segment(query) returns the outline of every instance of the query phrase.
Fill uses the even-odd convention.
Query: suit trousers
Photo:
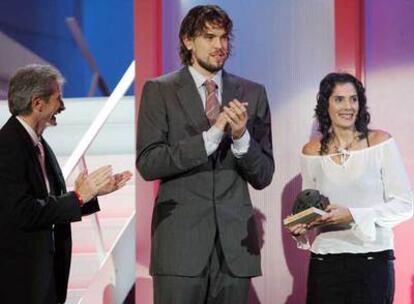
[[[394,289],[394,255],[392,250],[386,250],[386,251],[357,254],[346,253],[342,254],[311,254],[308,278],[307,304],[389,304],[393,303]]]
[[[154,293],[154,304],[230,304],[234,303],[241,304],[247,304],[248,293],[250,285],[250,278],[246,277],[235,277],[228,268],[224,258],[220,243],[217,238],[208,264],[200,276],[191,277],[187,276],[165,275],[156,275],[153,277]]]
[[[54,270],[50,277],[50,280],[48,285],[46,298],[44,302],[44,304],[58,304],[57,299],[56,292],[55,275]]]

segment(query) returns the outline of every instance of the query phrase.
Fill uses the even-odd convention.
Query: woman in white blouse
[[[394,293],[393,236],[392,227],[412,217],[413,209],[413,195],[395,140],[385,131],[367,129],[370,119],[367,109],[365,91],[360,81],[351,75],[344,73],[330,73],[321,81],[315,111],[321,137],[310,141],[303,148],[301,159],[303,189],[316,189],[329,198],[331,205],[326,209],[327,213],[319,220],[308,225],[299,224],[289,228],[290,232],[296,237],[299,247],[310,248],[311,254],[308,278],[307,304],[392,303]],[[309,229],[319,225],[316,237],[310,247],[306,234]]]

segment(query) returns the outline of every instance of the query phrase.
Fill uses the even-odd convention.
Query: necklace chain
[[[344,164],[348,159],[350,155],[351,148],[352,148],[355,142],[358,142],[359,136],[358,132],[354,131],[352,141],[344,147],[341,147],[339,143],[339,141],[337,145],[337,138],[335,135],[335,133],[332,133],[332,142],[335,153],[339,154],[341,164]]]
[[[332,133],[332,139],[333,147],[337,153],[341,153],[341,151],[345,151],[349,152],[354,144],[354,143],[358,141],[359,137],[359,136],[358,132],[354,131],[352,141],[348,144],[343,147],[340,146],[339,141],[337,144],[337,138],[335,135],[335,133]]]

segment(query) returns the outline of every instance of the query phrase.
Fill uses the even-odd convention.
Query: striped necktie
[[[206,115],[209,121],[210,125],[214,125],[218,116],[220,112],[220,106],[217,95],[217,87],[216,83],[212,80],[206,80],[204,83],[207,93],[206,101],[206,105],[205,109]]]

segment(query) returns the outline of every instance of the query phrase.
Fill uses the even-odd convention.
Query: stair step
[[[78,304],[79,302],[86,290],[85,288],[79,288],[75,289],[69,289],[67,294],[67,298],[65,302],[65,304]]]
[[[82,221],[72,224],[72,235],[73,247],[72,252],[73,254],[84,253],[96,253],[96,240],[97,236],[94,230],[94,225],[90,216],[84,217]],[[127,223],[128,217],[122,218],[115,218],[99,219],[99,223],[101,228],[104,245],[105,250],[108,251],[114,243],[118,237],[120,232]]]
[[[68,289],[86,289],[99,268],[100,262],[97,253],[78,253],[72,255],[72,266],[70,272],[69,280],[69,284]]]
[[[135,180],[131,181],[125,186],[114,193],[99,197],[99,202],[101,211],[97,214],[100,219],[108,218],[129,217],[135,209]]]

